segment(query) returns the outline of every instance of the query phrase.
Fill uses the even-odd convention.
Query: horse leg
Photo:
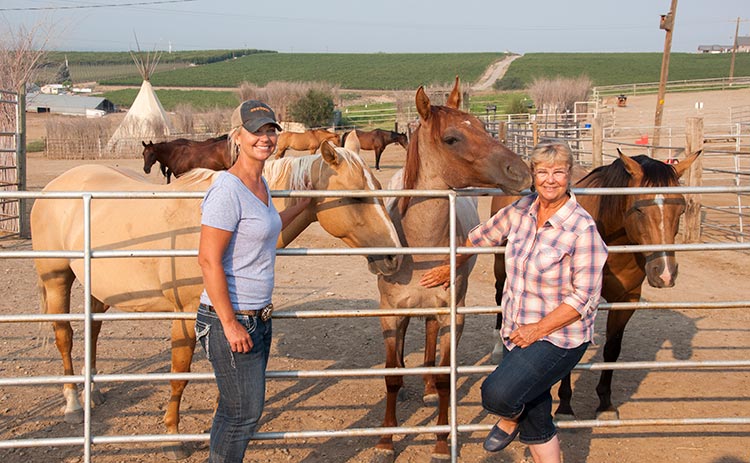
[[[41,311],[46,314],[65,314],[70,313],[70,304],[71,288],[76,277],[65,262],[64,269],[59,268],[46,272],[47,264],[54,266],[54,262],[47,262],[43,268],[38,264],[39,273],[44,275],[44,279],[39,278],[38,283]],[[63,367],[63,375],[74,375],[72,357],[73,332],[69,321],[55,321],[53,325],[56,346],[61,356]],[[83,410],[77,394],[77,385],[73,383],[64,383],[63,388],[63,394],[65,401],[65,406],[63,410],[65,422],[77,424],[83,422]]]
[[[439,399],[437,425],[440,426],[449,424],[448,415],[450,403],[450,374],[439,374],[435,376],[435,383]],[[439,367],[450,366],[451,349],[450,340],[450,330],[449,317],[445,316],[439,330],[441,356],[440,357]],[[449,433],[438,433],[436,436],[436,443],[432,455],[431,462],[444,461],[450,458],[448,439]],[[457,345],[462,333],[464,316],[458,314],[456,326],[456,343]]]
[[[603,358],[605,362],[615,362],[620,355],[625,326],[634,313],[634,310],[619,310],[608,312],[606,338],[603,353]],[[598,384],[596,388],[600,403],[596,411],[598,419],[619,419],[619,415],[616,407],[614,407],[611,401],[611,386],[613,374],[613,370],[603,370]]]
[[[404,368],[404,363],[403,357],[405,333],[409,323],[409,317],[381,317],[381,328],[384,338],[386,359],[385,368]],[[382,427],[397,427],[398,423],[396,412],[398,394],[403,385],[403,376],[389,376],[385,376],[386,392],[386,409]],[[395,453],[393,445],[393,435],[382,435],[376,447],[373,462],[382,463],[395,461]]]
[[[559,404],[555,412],[555,418],[559,420],[571,420],[575,419],[574,412],[571,403],[572,396],[571,375],[567,374],[561,381],[558,391]]]
[[[98,338],[102,327],[102,321],[92,321],[91,330],[91,347],[92,351],[91,356],[91,374],[96,375],[98,371],[96,366]],[[100,405],[105,402],[105,398],[103,394],[96,383],[92,382],[91,385],[90,398],[92,407]],[[109,306],[104,304],[100,301],[92,296],[91,299],[91,309],[92,313],[105,313],[109,308]]]
[[[439,323],[435,317],[427,317],[425,321],[425,346],[423,367],[433,367],[435,366],[439,327]],[[438,396],[435,384],[435,377],[431,374],[425,374],[423,377],[424,386],[423,405],[435,405],[438,401]]]
[[[380,169],[380,166],[379,168],[381,156],[384,150],[384,148],[380,147],[378,147],[375,152],[375,167],[378,172]]]
[[[172,365],[171,372],[176,373],[189,373],[196,342],[194,327],[194,320],[173,320],[171,334],[171,353]],[[164,419],[168,434],[179,434],[179,411],[181,399],[188,380],[170,380],[171,393]],[[166,458],[176,460],[186,458],[191,454],[181,442],[164,442],[163,447]]]

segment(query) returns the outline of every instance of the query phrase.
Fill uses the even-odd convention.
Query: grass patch
[[[27,140],[26,147],[26,153],[37,152],[43,152],[46,147],[46,141],[43,139],[37,139],[33,140]]]
[[[228,91],[190,90],[178,90],[160,89],[155,91],[165,110],[170,111],[174,111],[175,107],[180,104],[188,104],[198,111],[206,111],[216,109],[233,109],[240,103],[236,92]],[[135,99],[139,90],[137,89],[124,89],[107,92],[101,95],[108,99],[119,107],[130,107]]]

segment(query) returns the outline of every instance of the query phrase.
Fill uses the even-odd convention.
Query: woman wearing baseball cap
[[[310,198],[302,198],[280,213],[274,207],[268,186],[262,175],[265,162],[276,149],[278,125],[273,109],[258,100],[248,100],[236,108],[231,118],[232,129],[229,134],[230,148],[236,160],[229,170],[221,173],[208,190],[202,204],[202,220],[198,259],[202,270],[205,289],[202,294],[195,327],[197,337],[213,367],[220,396],[211,429],[209,463],[242,462],[247,445],[258,426],[265,400],[265,373],[272,340],[271,299],[274,283],[274,270],[276,243],[281,230],[309,205]]]

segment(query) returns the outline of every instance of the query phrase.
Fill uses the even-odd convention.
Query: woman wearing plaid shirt
[[[551,387],[569,373],[580,360],[593,337],[593,327],[602,285],[602,270],[607,258],[607,249],[597,230],[594,220],[577,202],[575,196],[570,190],[570,174],[573,163],[572,151],[564,142],[550,142],[537,145],[530,156],[535,192],[502,209],[488,221],[470,232],[465,246],[499,246],[507,239],[505,258],[507,273],[502,302],[504,356],[495,371],[482,384],[482,400],[484,408],[500,417],[483,444],[486,450],[493,452],[503,449],[520,434],[520,441],[528,444],[535,463],[557,462],[561,460],[559,439],[551,415],[552,404]],[[420,283],[428,287],[442,285],[448,287],[450,267],[444,264],[426,273]],[[465,263],[472,255],[458,255],[457,266]]]

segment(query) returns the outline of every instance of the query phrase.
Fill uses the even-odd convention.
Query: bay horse
[[[679,228],[679,220],[685,209],[685,199],[681,194],[644,193],[632,195],[581,195],[576,198],[595,220],[600,234],[608,246],[674,244]],[[674,286],[677,275],[678,265],[673,251],[656,251],[658,252],[610,253],[603,271],[602,298],[609,302],[640,302],[644,280],[655,288],[666,288]],[[701,153],[696,152],[677,164],[671,165],[644,155],[629,157],[618,150],[619,158],[611,164],[597,168],[574,184],[575,188],[618,187],[668,187],[679,186],[679,180]],[[604,362],[615,362],[620,353],[625,328],[635,310],[610,310],[607,315],[606,338],[603,350]],[[611,387],[613,370],[603,370],[596,389],[599,403],[596,411],[598,418],[619,419],[618,410],[611,402]],[[555,413],[560,418],[572,417],[574,413],[571,405],[572,391],[570,374],[561,381],[558,393],[560,401]],[[496,301],[500,300],[505,277],[504,255],[495,255]],[[491,208],[492,214],[509,203],[508,197],[494,197]]]
[[[456,82],[445,106],[432,105],[422,86],[416,91],[416,105],[421,124],[411,138],[407,151],[405,167],[394,176],[388,189],[443,190],[470,187],[500,187],[509,192],[517,193],[531,184],[530,170],[518,155],[509,150],[487,132],[479,119],[458,109],[460,103],[459,78]],[[414,247],[448,247],[450,242],[449,225],[449,203],[447,198],[409,197],[390,202],[389,212],[403,245]],[[405,255],[398,271],[392,275],[379,275],[380,309],[450,306],[450,293],[441,288],[425,288],[419,284],[420,277],[428,270],[442,263],[445,255]],[[424,366],[435,366],[437,341],[440,345],[440,366],[450,364],[450,315],[432,315],[426,317]],[[381,316],[380,320],[385,346],[387,368],[404,367],[404,342],[410,316]],[[450,389],[449,375],[425,375],[425,395],[438,397],[438,425],[447,425]],[[470,229],[479,222],[475,199],[459,198],[456,244],[463,246]],[[396,406],[398,393],[403,384],[403,376],[386,376],[386,408],[383,427],[397,427]],[[458,269],[455,283],[457,304],[463,306],[470,272],[475,258],[470,263]],[[376,447],[376,457],[382,461],[393,461],[395,456],[392,435],[383,435]],[[448,433],[440,433],[432,454],[435,459],[449,457]],[[464,316],[459,314],[457,318],[457,336],[462,333]]]
[[[228,148],[228,134],[201,141],[195,141],[182,138],[169,141],[154,143],[150,141],[147,145],[143,140],[144,150],[142,154],[144,161],[143,171],[148,175],[153,165],[159,161],[161,173],[167,178],[167,183],[171,182],[171,175],[177,177],[194,168],[205,168],[213,170],[225,170],[232,166],[234,160]]]
[[[93,312],[102,313],[112,305],[123,311],[148,312],[196,312],[203,285],[200,267],[195,257],[137,257],[133,258],[98,258],[91,261],[91,303]],[[197,249],[200,229],[200,198],[149,199],[147,203],[140,199],[100,199],[91,202],[91,245],[93,250],[124,249],[153,250],[176,249]],[[314,198],[309,207],[279,237],[278,247],[285,246],[314,221],[318,220],[323,229],[352,247],[401,247],[396,231],[381,200],[377,198],[326,198]],[[264,174],[271,188],[329,190],[373,190],[381,187],[366,164],[354,153],[325,144],[321,154],[267,162]],[[134,171],[99,165],[82,165],[69,170],[50,182],[43,191],[205,191],[221,172],[195,168],[168,185],[155,185]],[[32,248],[37,251],[83,250],[83,211],[81,199],[40,199],[34,203],[31,213]],[[75,278],[83,280],[84,264],[82,259],[60,258],[35,258],[42,312],[49,314],[70,313],[71,288]],[[194,320],[173,320],[171,330],[172,372],[189,372],[195,346]],[[73,332],[69,321],[53,322],[56,344],[62,356],[64,375],[73,375],[72,348]],[[187,380],[171,381],[171,392],[163,421],[169,434],[179,434],[179,406]],[[65,400],[64,418],[66,422],[79,423],[84,417],[75,384],[67,382],[62,390]],[[369,271],[379,274],[391,274],[397,269],[402,257],[377,255],[367,257]],[[170,459],[186,458],[188,453],[181,443],[171,442],[163,447]],[[93,371],[96,372],[96,344],[102,321],[92,321]],[[272,198],[279,211],[295,198]],[[101,403],[103,398],[97,390],[91,390],[94,403]]]
[[[322,129],[313,129],[301,133],[295,132],[284,131],[279,134],[277,143],[276,156],[277,159],[283,158],[288,148],[298,151],[309,151],[311,155],[317,151],[323,142],[329,140],[336,146],[341,146],[341,140],[338,134]]]
[[[408,147],[408,139],[406,134],[388,130],[376,129],[368,132],[355,129],[354,131],[347,132],[341,137],[344,144],[347,138],[352,132],[356,133],[360,141],[361,149],[370,150],[375,150],[375,169],[380,171],[380,160],[383,152],[388,144],[397,143],[405,149]]]

